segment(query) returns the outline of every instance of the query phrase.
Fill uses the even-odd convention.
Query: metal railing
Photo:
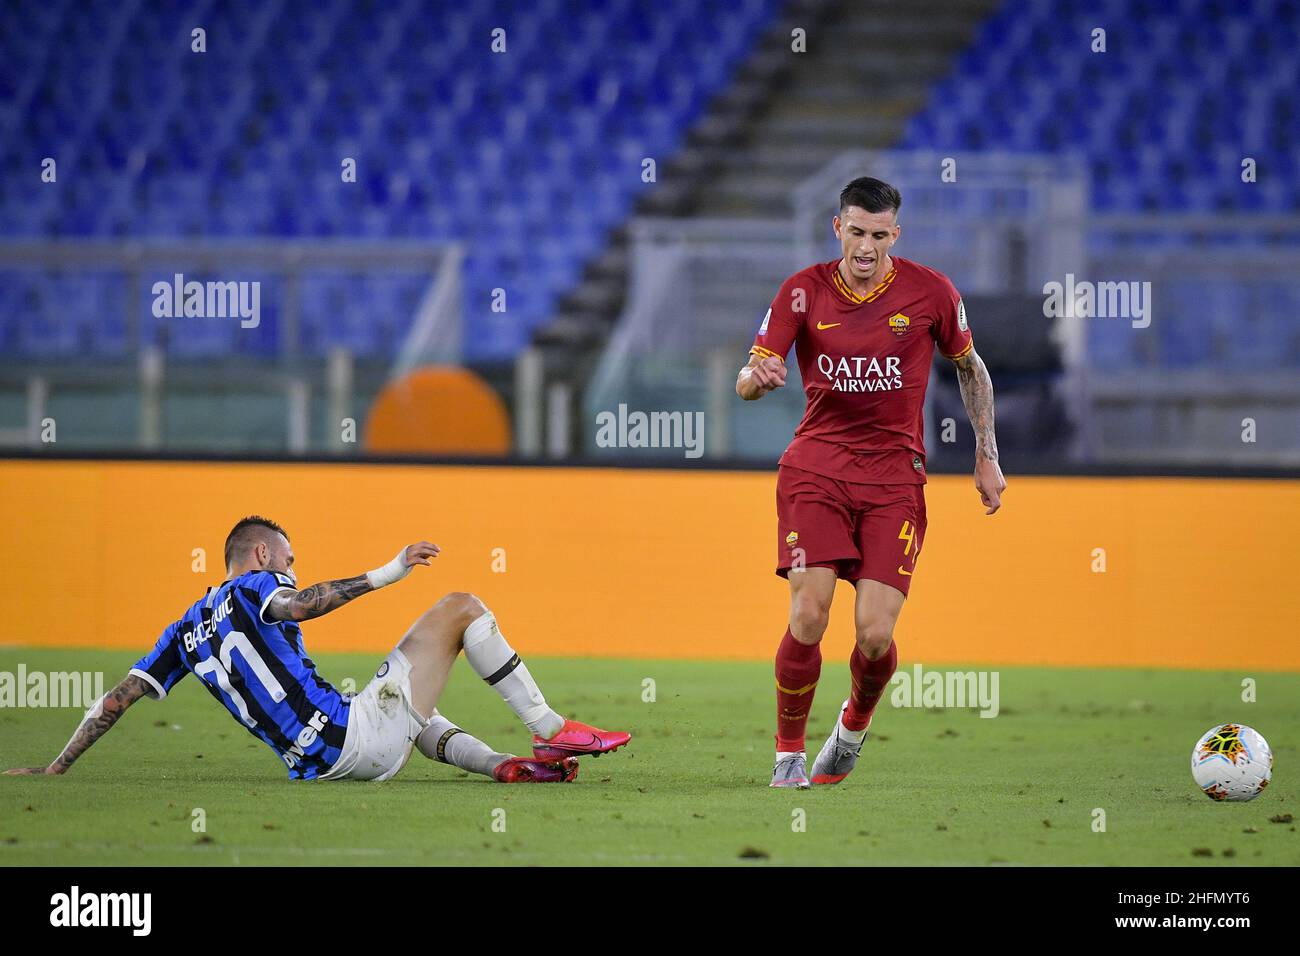
[[[733,393],[735,373],[779,284],[799,268],[840,255],[830,227],[840,189],[857,175],[875,175],[901,188],[899,253],[948,273],[964,294],[1044,296],[1046,285],[1072,275],[1095,282],[1120,279],[1150,281],[1158,328],[1130,328],[1124,335],[1176,335],[1197,325],[1185,307],[1160,309],[1201,282],[1208,291],[1196,308],[1215,309],[1212,291],[1229,283],[1244,311],[1214,316],[1228,344],[1233,331],[1257,332],[1281,351],[1262,371],[1213,367],[1163,371],[1159,351],[1143,346],[1153,368],[1110,370],[1090,353],[1101,319],[1074,313],[1043,315],[1065,364],[1056,389],[1077,427],[1070,460],[1290,463],[1300,459],[1300,407],[1300,227],[1297,216],[1091,214],[1086,166],[1075,156],[855,152],[838,157],[793,190],[793,216],[787,220],[643,220],[633,223],[629,301],[585,395],[582,448],[596,455],[594,417],[624,404],[631,408],[704,411],[709,433],[705,456],[769,458],[785,446],[803,407],[796,373],[786,387],[739,416]],[[1273,445],[1241,448],[1240,421],[1252,411],[1266,421]],[[1265,399],[1250,382],[1271,364],[1277,369]]]
[[[63,445],[109,444],[121,448],[259,448],[301,453],[316,449],[345,453],[352,447],[345,430],[316,422],[323,410],[326,424],[356,412],[357,390],[367,393],[419,363],[458,363],[461,357],[463,247],[453,243],[323,240],[93,240],[0,240],[0,277],[38,271],[58,278],[115,277],[113,301],[93,303],[94,315],[75,318],[118,327],[116,359],[81,353],[36,360],[0,355],[0,395],[8,394],[9,421],[0,430],[0,444],[40,447],[51,406],[62,405],[75,420],[58,435]],[[303,347],[303,283],[339,275],[408,278],[424,288],[414,315],[387,316],[393,327],[406,329],[397,351],[358,364],[349,349],[337,346],[314,353]],[[270,327],[248,332],[268,339],[246,356],[169,354],[169,343],[182,342],[195,322],[237,322],[236,317],[170,318],[144,329],[152,278],[175,273],[221,277],[214,285],[229,286],[255,275],[260,297],[264,277],[271,295],[260,300],[272,315]],[[186,411],[205,395],[215,403],[248,399],[261,407],[248,413],[248,432],[241,432],[238,422]],[[95,412],[109,398],[120,413],[106,418]],[[280,422],[268,435],[267,413]]]

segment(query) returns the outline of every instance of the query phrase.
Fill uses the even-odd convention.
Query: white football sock
[[[847,710],[843,708],[836,724],[839,739],[852,745],[856,745],[862,743],[866,735],[870,725],[870,719],[868,722],[868,726],[859,731],[850,730],[843,725],[843,717]]]
[[[547,739],[559,732],[565,723],[564,719],[549,707],[536,683],[518,655],[507,643],[501,633],[494,615],[489,611],[471,623],[465,632],[463,644],[465,656],[474,671],[499,693],[525,725],[535,734]]]
[[[487,744],[461,730],[436,711],[426,727],[417,737],[415,743],[420,752],[428,758],[453,765],[465,770],[491,776],[494,768],[510,756],[492,750]]]

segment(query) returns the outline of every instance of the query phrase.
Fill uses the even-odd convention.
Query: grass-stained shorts
[[[382,781],[390,779],[402,769],[411,755],[415,739],[428,723],[414,708],[411,702],[410,663],[401,650],[394,648],[380,666],[375,676],[360,693],[352,699],[346,737],[339,759],[319,780],[349,779]]]

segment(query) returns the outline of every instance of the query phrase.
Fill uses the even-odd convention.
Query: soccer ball
[[[1199,739],[1191,755],[1191,771],[1197,785],[1207,796],[1216,801],[1248,801],[1259,795],[1270,781],[1274,757],[1267,743],[1259,733],[1245,725],[1228,723],[1213,728]]]

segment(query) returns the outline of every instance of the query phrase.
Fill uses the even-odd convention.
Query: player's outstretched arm
[[[82,753],[109,730],[131,705],[145,695],[149,688],[148,684],[138,676],[128,675],[125,679],[92,706],[60,755],[46,767],[21,768],[5,771],[5,775],[64,774]]]
[[[739,371],[735,392],[743,399],[747,401],[757,400],[769,392],[785,384],[787,373],[786,365],[779,357],[752,355],[748,364]]]
[[[961,395],[976,437],[975,485],[990,516],[1000,508],[1002,493],[1007,485],[1000,468],[994,426],[994,401],[992,384],[987,368],[973,348],[955,361]]]
[[[429,565],[440,550],[437,545],[422,541],[404,548],[391,562],[364,575],[319,583],[298,591],[286,589],[273,595],[264,612],[268,620],[301,622],[322,616],[340,607],[361,595],[401,580],[417,565]]]

